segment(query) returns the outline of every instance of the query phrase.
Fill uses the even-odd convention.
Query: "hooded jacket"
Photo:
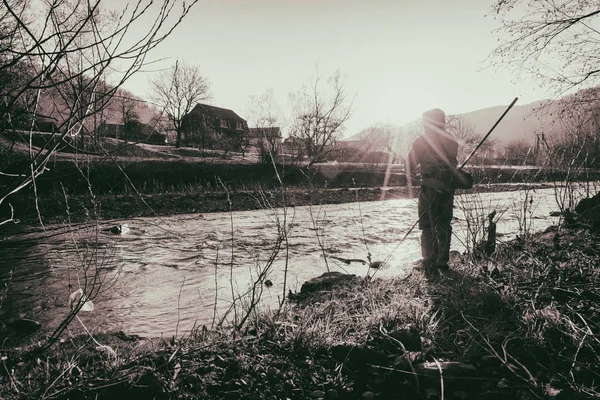
[[[423,134],[417,138],[413,144],[408,156],[406,166],[406,173],[410,174],[420,165],[422,179],[421,186],[428,186],[440,190],[452,190],[452,177],[456,172],[457,166],[458,144],[456,139],[452,134],[435,124],[425,122],[424,126],[425,130]]]

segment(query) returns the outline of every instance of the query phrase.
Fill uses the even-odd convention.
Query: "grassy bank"
[[[280,187],[279,178],[288,187],[342,188],[375,187],[384,186],[386,165],[340,164],[322,164],[311,167],[295,165],[288,165],[254,164],[226,163],[175,159],[143,161],[129,158],[118,162],[93,160],[83,161],[54,161],[47,165],[49,169],[36,180],[38,192],[49,194],[66,192],[71,195],[87,194],[90,190],[97,195],[138,193],[149,194],[183,192],[193,190],[219,190],[224,185],[232,191],[253,189],[260,187],[270,189]],[[567,171],[540,169],[530,169],[483,167],[471,169],[475,184],[508,183],[532,183],[562,181],[567,179]],[[400,165],[393,165],[387,186],[406,186],[406,178]],[[569,180],[600,180],[600,172],[570,171]],[[27,161],[19,161],[4,168],[3,172],[9,174],[18,174],[28,171]],[[0,177],[0,188],[9,187],[10,177]]]
[[[203,152],[197,149],[127,143],[107,138],[104,144],[106,150],[111,152],[113,159],[96,155],[57,153],[52,156],[45,172],[36,179],[35,190],[31,185],[10,196],[0,207],[0,215],[9,216],[13,207],[15,217],[25,223],[35,223],[39,212],[44,223],[61,222],[69,218],[74,222],[92,219],[116,219],[143,216],[161,216],[185,213],[203,213],[232,210],[237,211],[284,205],[280,194],[281,182],[287,189],[286,205],[331,204],[377,200],[382,198],[380,188],[385,182],[387,164],[332,163],[315,165],[310,168],[305,165],[280,165],[262,164],[240,154],[230,155]],[[506,183],[523,184],[600,179],[598,172],[486,167],[471,169],[476,185],[490,185]],[[13,144],[0,138],[0,193],[9,193],[16,178],[9,175],[26,173],[29,169],[27,147],[22,143]],[[387,185],[394,188],[385,198],[406,197],[406,178],[400,165],[392,165]]]
[[[171,216],[180,214],[243,211],[288,206],[288,207],[374,201],[385,199],[409,198],[410,194],[408,187],[395,187],[384,190],[380,188],[334,189],[307,187],[290,187],[285,190],[285,202],[280,189],[257,188],[242,190],[208,189],[199,187],[189,187],[187,190],[152,194],[133,194],[75,195],[66,195],[62,193],[44,194],[36,199],[31,192],[19,194],[13,198],[19,200],[13,203],[13,207],[22,224],[38,224],[38,209],[43,223],[84,222],[141,217]],[[473,191],[482,192],[520,190],[532,186],[525,184],[506,185],[479,185]],[[418,195],[418,186],[411,189],[414,196]],[[8,214],[8,203],[0,207]],[[553,186],[549,185],[534,186],[538,188]]]
[[[199,329],[184,338],[140,339],[118,334],[96,335],[96,341],[112,347],[114,353],[104,351],[88,337],[68,338],[44,353],[36,353],[36,345],[23,349],[3,349],[0,373],[0,398],[60,398],[81,399],[126,398],[297,399],[317,398],[334,399],[422,399],[589,398],[600,395],[598,389],[600,354],[599,328],[600,272],[600,232],[581,225],[547,230],[526,240],[500,245],[491,262],[456,256],[451,272],[428,279],[417,269],[406,279],[354,279],[331,290],[313,293],[278,313],[255,313],[243,331]]]

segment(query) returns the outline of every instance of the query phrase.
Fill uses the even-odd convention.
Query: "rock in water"
[[[128,225],[129,224],[120,224],[101,230],[104,232],[108,232],[114,234],[124,234],[128,233],[130,229]]]
[[[19,334],[24,335],[28,335],[33,333],[37,331],[41,328],[41,324],[36,321],[28,319],[18,319],[13,321],[8,324],[9,328]]]
[[[581,200],[577,205],[574,210],[579,214],[583,214],[593,209],[598,208],[600,207],[600,193],[599,193],[594,196],[590,198],[586,198]]]
[[[579,219],[596,224],[600,227],[600,192],[594,196],[590,198],[583,199],[579,202],[575,208],[575,210],[579,215]]]
[[[301,290],[301,294],[308,294],[316,292],[322,290],[328,290],[343,283],[348,282],[356,278],[356,275],[346,274],[340,272],[334,271],[329,272],[324,272],[321,276],[313,278],[302,285]]]

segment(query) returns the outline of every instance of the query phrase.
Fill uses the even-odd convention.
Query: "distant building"
[[[56,124],[53,120],[46,118],[39,118],[39,117],[35,119],[34,124],[33,130],[35,131],[51,133],[57,133],[58,129]]]
[[[338,161],[366,163],[389,163],[390,152],[385,145],[377,143],[373,143],[366,139],[361,139],[359,140],[340,140],[335,143],[331,151],[331,158]]]
[[[280,152],[282,145],[282,135],[280,127],[264,127],[262,128],[250,128],[247,137],[248,151],[253,151],[261,153],[264,152],[273,152],[277,153]]]
[[[282,151],[286,154],[290,156],[292,160],[298,161],[303,159],[306,154],[307,143],[307,139],[299,138],[294,136],[290,136],[285,139],[282,144]]]
[[[183,119],[182,123],[185,141],[188,145],[193,144],[200,145],[204,148],[212,147],[229,149],[242,147],[242,146],[249,131],[247,121],[242,118],[232,110],[224,108],[203,104],[197,104]]]
[[[114,138],[128,141],[153,144],[166,144],[167,140],[167,134],[157,131],[153,125],[143,123],[134,120],[124,124],[119,124],[104,122],[100,124],[99,131],[101,136]]]

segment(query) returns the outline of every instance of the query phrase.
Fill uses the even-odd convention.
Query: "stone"
[[[22,318],[24,319],[18,319],[13,321],[8,324],[9,328],[16,332],[16,333],[24,335],[28,335],[34,333],[40,329],[42,325],[38,322],[33,320]]]
[[[455,361],[439,361],[438,363],[432,362],[426,362],[415,365],[415,370],[420,373],[431,376],[439,376],[439,368],[442,369],[444,377],[459,377],[472,376],[478,372],[477,368],[473,365]]]
[[[407,351],[421,351],[421,339],[420,334],[415,325],[411,324],[407,324],[402,326],[396,330],[388,333],[389,335],[402,343]]]
[[[320,390],[316,390],[311,393],[311,398],[316,399],[324,399],[326,394],[324,391]]]
[[[590,198],[585,198],[580,201],[575,208],[575,211],[580,215],[577,219],[594,224],[595,226],[600,227],[600,192],[594,196]]]
[[[600,193],[597,193],[596,195],[590,198],[589,197],[581,200],[577,205],[574,210],[579,214],[583,214],[588,212],[593,209],[600,208]]]
[[[103,233],[104,232],[115,234],[125,234],[129,232],[130,228],[129,228],[128,224],[119,224],[113,226],[109,228],[102,229]]]
[[[323,290],[328,290],[334,287],[353,280],[356,278],[356,275],[346,274],[340,272],[334,271],[329,272],[324,272],[321,276],[313,278],[303,284],[301,288],[301,294],[308,294]]]
[[[326,392],[325,399],[326,400],[337,400],[339,399],[339,395],[337,391],[334,389],[330,389]]]
[[[370,391],[367,391],[363,393],[362,392],[361,399],[366,400],[373,400],[375,397],[374,393]]]
[[[113,335],[117,338],[123,341],[130,342],[140,341],[144,339],[141,336],[133,334],[129,335],[122,331],[118,331]]]
[[[340,344],[332,346],[331,350],[331,354],[334,359],[339,362],[344,363],[351,352],[354,348],[355,347],[350,345],[344,344]]]

